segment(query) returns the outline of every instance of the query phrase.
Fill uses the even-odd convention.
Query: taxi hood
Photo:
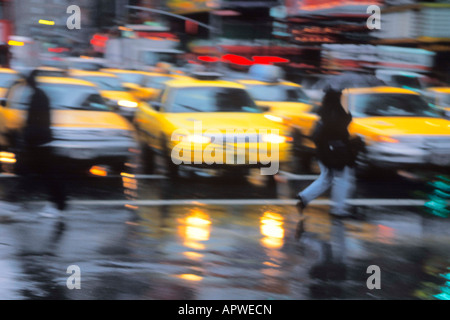
[[[384,135],[396,136],[397,135],[441,135],[450,134],[450,121],[442,118],[420,117],[372,117],[368,118],[354,118],[350,128],[351,131],[356,130],[357,132],[361,132],[361,130]]]

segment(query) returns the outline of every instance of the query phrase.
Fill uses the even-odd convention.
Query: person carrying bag
[[[309,203],[331,188],[332,188],[331,195],[332,204],[330,214],[336,217],[347,217],[351,216],[346,201],[353,191],[354,185],[354,169],[357,153],[354,148],[359,145],[359,142],[351,141],[347,126],[352,122],[352,114],[342,106],[341,101],[342,92],[338,91],[328,90],[325,94],[322,102],[322,106],[319,112],[320,119],[317,123],[314,129],[311,137],[316,146],[318,163],[320,168],[320,177],[298,194],[297,198],[299,199],[297,205],[300,215]]]

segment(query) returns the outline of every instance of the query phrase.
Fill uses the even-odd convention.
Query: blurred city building
[[[445,81],[449,81],[450,25],[450,1],[379,0],[190,0],[9,0],[0,0],[0,42],[6,43],[11,35],[29,37],[44,43],[52,50],[67,50],[71,55],[91,54],[103,56],[108,39],[120,37],[149,37],[145,30],[131,33],[129,26],[146,26],[155,32],[157,26],[164,26],[166,34],[180,41],[180,48],[196,56],[207,55],[232,57],[230,64],[245,69],[254,62],[254,57],[269,56],[283,58],[281,65],[287,70],[287,74],[294,79],[296,74],[319,73],[345,69],[372,68],[391,68],[424,73],[436,76]],[[69,30],[66,25],[69,15],[66,8],[70,5],[78,5],[81,9],[81,30]],[[381,28],[372,30],[367,27],[367,20],[371,15],[366,9],[375,4],[381,8]],[[150,9],[156,9],[182,16],[185,20],[149,11],[129,8],[130,5]],[[201,23],[210,26],[205,28]]]
[[[408,0],[388,1],[348,0],[344,1],[322,0],[284,0],[271,12],[274,20],[273,36],[289,43],[295,43],[309,55],[297,57],[302,61],[308,61],[308,57],[317,57],[312,63],[316,69],[308,68],[301,64],[290,64],[291,74],[321,71],[346,70],[365,68],[384,68],[420,72],[439,77],[443,80],[449,81],[449,66],[450,38],[448,31],[450,27],[450,1],[420,1]],[[367,7],[377,5],[381,10],[380,29],[369,29],[366,23],[373,12],[367,13]]]

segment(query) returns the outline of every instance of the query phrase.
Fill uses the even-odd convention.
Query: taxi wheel
[[[166,141],[166,139],[163,135],[161,138],[162,155],[166,173],[169,177],[173,178],[178,177],[178,171],[179,167],[175,164],[173,162],[171,158],[171,153]]]
[[[141,143],[141,165],[144,172],[144,173],[148,173],[150,174],[155,172],[155,154],[153,150],[145,143]]]

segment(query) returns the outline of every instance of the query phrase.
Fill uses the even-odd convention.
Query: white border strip
[[[191,206],[202,205],[255,205],[259,206],[272,205],[282,206],[287,205],[292,206],[296,204],[298,200],[292,199],[195,199],[180,199],[166,200],[163,199],[159,200],[70,200],[68,204],[77,205],[108,206],[120,206],[124,205],[145,206],[180,206],[187,205]],[[428,200],[406,199],[349,199],[348,203],[352,205],[363,206],[423,206]],[[323,205],[327,206],[332,204],[331,200],[325,199],[319,199],[311,202],[310,205]]]

